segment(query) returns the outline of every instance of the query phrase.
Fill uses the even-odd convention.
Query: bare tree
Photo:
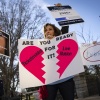
[[[41,7],[36,5],[29,1],[32,1],[30,0],[0,0],[0,26],[2,26],[3,31],[4,31],[10,35],[10,50],[11,56],[10,58],[4,57],[6,56],[0,57],[0,61],[1,79],[3,80],[4,86],[4,92],[6,96],[8,95],[9,97],[10,93],[10,90],[16,91],[15,90],[17,86],[19,81],[18,74],[18,39],[20,39],[22,37],[33,39],[34,38],[42,38],[43,36],[41,32],[41,29],[46,22],[47,22],[48,18],[47,18],[45,13],[41,8]]]
[[[90,29],[89,29],[87,33],[84,27],[84,24],[82,24],[80,25],[81,31],[77,31],[77,35],[83,40],[83,43],[90,43],[94,41],[97,41],[98,39],[98,36],[96,40],[94,40],[94,37]]]
[[[77,36],[79,36],[80,39],[83,41],[83,43],[93,43],[93,42],[96,43],[96,40],[98,42],[100,41],[100,35],[97,34],[94,34],[91,30],[90,28],[88,30],[85,29],[85,24],[84,23],[80,24],[80,31],[75,32],[77,33]],[[94,41],[95,41],[95,42]]]

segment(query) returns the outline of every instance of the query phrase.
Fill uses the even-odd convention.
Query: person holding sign
[[[64,79],[62,79],[60,80],[52,83],[45,86],[41,86],[40,88],[40,92],[39,90],[41,97],[39,97],[43,100],[55,100],[58,90],[59,90],[60,93],[63,98],[63,100],[74,100],[74,82],[72,76]],[[64,33],[68,33],[69,26],[66,26],[62,27],[61,32],[55,25],[48,23],[44,26],[44,34],[46,39],[51,39],[55,37],[56,36],[62,35],[61,34],[61,33],[64,34]]]

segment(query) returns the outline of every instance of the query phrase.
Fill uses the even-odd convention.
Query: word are
[[[73,36],[73,33],[70,34],[62,35],[58,37],[56,37],[56,41],[62,40],[63,39],[68,38]]]
[[[47,41],[40,41],[40,44],[42,45],[45,44],[43,45],[49,44],[52,42],[49,40]]]
[[[55,46],[51,46],[53,47],[45,47],[45,51],[49,50],[50,51],[55,49]]]
[[[34,59],[40,54],[44,51],[41,50],[39,50],[27,60],[24,62],[21,63],[25,66]]]
[[[22,45],[34,45],[33,42],[34,41],[23,41]]]

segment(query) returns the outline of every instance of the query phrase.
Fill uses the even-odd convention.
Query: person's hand
[[[94,46],[96,43],[97,45],[97,41],[93,41]]]
[[[58,3],[53,5],[57,6],[62,6],[62,4],[60,3]]]

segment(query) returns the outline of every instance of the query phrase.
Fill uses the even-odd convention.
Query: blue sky
[[[99,12],[100,8],[100,0],[38,0],[38,2],[42,2],[37,4],[41,4],[44,9],[49,17],[50,17],[51,21],[51,23],[56,24],[59,28],[59,26],[50,13],[47,9],[46,7],[48,6],[52,6],[57,3],[61,3],[63,5],[69,5],[83,18],[85,22],[82,24],[78,24],[70,25],[70,31],[81,32],[81,28],[80,25],[84,25],[84,34],[86,38],[88,33],[89,34],[90,31],[92,37],[93,34],[93,40],[94,40],[98,39],[96,38],[100,36],[100,16],[99,18],[100,14],[100,10]],[[83,42],[81,38],[80,40],[78,36],[79,41],[82,42]],[[97,41],[100,41],[100,37],[99,40]],[[37,0],[34,1],[37,2]]]

